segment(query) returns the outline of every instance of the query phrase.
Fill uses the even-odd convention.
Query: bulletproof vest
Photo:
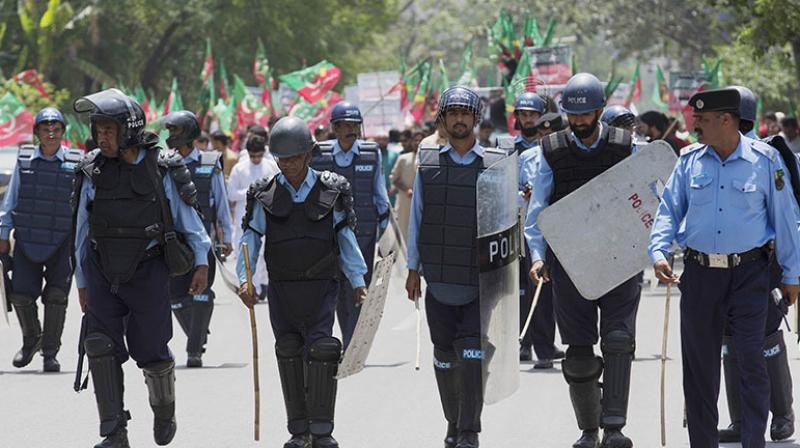
[[[426,282],[478,286],[477,223],[476,184],[481,171],[507,156],[504,151],[491,148],[484,149],[484,156],[476,158],[470,165],[460,165],[453,162],[448,153],[440,153],[440,147],[419,147],[419,174],[421,178],[423,193],[423,211],[418,240],[418,248]]]
[[[203,222],[209,235],[213,235],[214,224],[216,220],[217,213],[216,206],[220,200],[227,200],[224,198],[214,198],[216,202],[212,207],[211,194],[212,182],[215,175],[221,171],[219,163],[221,153],[214,151],[200,151],[200,161],[187,161],[186,165],[190,172],[197,191],[197,203],[202,213]]]
[[[371,266],[371,258],[367,258],[369,253],[374,252],[374,243],[377,233],[377,227],[380,217],[374,203],[374,179],[375,173],[379,168],[378,160],[379,148],[377,144],[363,141],[358,142],[359,155],[354,157],[352,163],[348,166],[343,167],[338,165],[333,156],[333,140],[319,144],[319,151],[314,154],[311,165],[316,171],[331,171],[343,176],[350,182],[354,201],[354,208],[357,218],[356,237],[363,252],[368,265]]]
[[[632,141],[631,134],[627,131],[609,126],[604,126],[600,136],[600,141],[595,149],[588,151],[581,150],[569,135],[570,130],[566,129],[549,135],[541,139],[542,152],[553,173],[553,191],[550,198],[550,205],[571,193],[631,154]]]
[[[300,281],[337,279],[338,274],[338,247],[335,236],[333,210],[340,193],[335,189],[326,186],[318,179],[303,203],[293,203],[291,192],[273,177],[262,192],[257,193],[256,197],[265,210],[267,227],[265,252],[266,264],[270,280],[279,281]]]
[[[90,208],[89,225],[89,239],[100,258],[100,266],[108,281],[114,285],[126,282],[132,277],[151,240],[160,239],[163,232],[163,220],[154,184],[161,186],[163,173],[157,170],[158,177],[155,182],[151,179],[147,165],[149,163],[156,164],[157,148],[148,150],[141,148],[149,152],[143,160],[135,165],[128,164],[118,158],[108,158],[98,155],[92,164],[83,169],[83,173],[91,173],[91,178],[95,187],[95,198]]]
[[[72,230],[70,198],[72,192],[74,176],[74,168],[83,155],[81,151],[67,148],[64,153],[64,162],[58,159],[46,160],[39,158],[34,159],[35,147],[25,146],[19,149],[17,161],[19,181],[18,200],[16,207],[11,212],[14,224],[16,244],[32,262],[42,263],[51,257],[66,239]]]

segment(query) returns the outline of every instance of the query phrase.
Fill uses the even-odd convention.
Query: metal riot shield
[[[660,201],[658,193],[673,171],[677,156],[665,141],[655,141],[642,147],[635,153],[540,213],[537,222],[548,244],[582,296],[589,300],[596,300],[651,265],[647,249],[651,229]]]
[[[226,287],[238,295],[239,291],[240,284],[239,280],[237,276],[234,272],[229,271],[226,267],[225,263],[220,256],[219,251],[214,250],[213,252],[217,263],[216,270],[221,276]],[[235,267],[235,259],[234,262]]]
[[[0,274],[2,274],[2,277],[0,277],[0,306],[7,325],[10,325],[8,314],[11,310],[9,306],[9,303],[7,295],[8,291],[6,287],[7,277],[7,273],[5,264],[1,258],[0,261]]]
[[[352,338],[340,364],[338,371],[337,378],[342,379],[355,374],[363,370],[372,345],[382,318],[393,266],[396,258],[396,253],[392,252],[376,263],[366,297],[361,305],[361,311]]]
[[[521,242],[519,230],[517,201],[518,189],[518,168],[517,153],[512,154],[489,167],[479,176],[476,189],[477,203],[477,240],[479,260],[479,281],[483,362],[484,401],[488,404],[496,403],[512,395],[519,387],[519,366],[518,343],[519,321],[519,262]]]

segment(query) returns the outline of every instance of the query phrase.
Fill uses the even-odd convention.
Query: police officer
[[[409,299],[413,300],[420,295],[420,273],[424,274],[428,286],[425,295],[426,312],[434,349],[434,368],[445,417],[448,424],[445,442],[447,448],[478,448],[483,403],[481,334],[476,235],[476,185],[479,174],[485,169],[505,157],[505,151],[480,147],[472,131],[481,116],[481,98],[468,87],[456,86],[448,89],[441,95],[436,119],[449,135],[449,143],[442,147],[421,145],[418,156],[419,166],[414,185],[408,239],[408,276],[406,284]]]
[[[359,110],[353,103],[341,102],[335,105],[331,113],[331,128],[336,135],[336,139],[319,144],[319,151],[315,151],[311,164],[312,168],[319,171],[330,171],[343,176],[350,182],[355,203],[355,210],[357,218],[356,236],[368,269],[365,280],[368,285],[371,280],[378,228],[385,229],[388,223],[390,204],[386,187],[380,150],[377,144],[359,140],[363,120]],[[348,346],[359,317],[360,308],[356,307],[351,286],[344,282],[339,292],[339,300],[337,306],[337,315],[345,349]]]
[[[783,333],[780,326],[785,313],[769,299],[765,331],[765,343],[763,350],[770,386],[770,410],[773,414],[770,429],[770,437],[776,441],[789,438],[794,432],[794,414],[792,408],[792,381]],[[736,351],[732,344],[731,326],[726,326],[722,341],[723,367],[728,406],[731,423],[728,428],[719,430],[720,443],[741,442],[741,380],[738,369]],[[730,86],[739,92],[741,100],[740,109],[739,131],[748,138],[756,139],[753,129],[757,110],[756,97],[750,89],[740,86]],[[769,291],[779,287],[782,275],[780,267],[775,258],[770,257],[770,274]],[[789,154],[789,160],[783,159],[787,167],[787,177],[793,172],[788,162],[798,165],[793,155]],[[793,191],[796,197],[798,193],[793,182]]]
[[[533,191],[524,228],[532,259],[531,277],[535,282],[551,280],[557,320],[563,343],[568,345],[562,368],[569,390],[578,425],[583,433],[573,447],[578,448],[598,447],[598,427],[605,428],[600,446],[611,448],[630,448],[633,444],[621,431],[626,422],[631,363],[633,359],[636,311],[638,306],[640,287],[635,276],[595,301],[590,301],[581,296],[556,256],[548,249],[536,221],[541,210],[566,196],[630,155],[633,149],[630,132],[602,124],[599,120],[606,102],[603,87],[596,77],[587,73],[578,73],[569,80],[563,92],[560,107],[567,115],[569,128],[549,135],[541,141],[542,153],[533,181]],[[593,347],[600,333],[602,357],[595,356]],[[602,374],[603,378],[602,395],[598,380]],[[600,318],[598,333],[598,310]]]
[[[536,121],[535,126],[537,127],[539,140],[550,134],[561,130],[564,128],[563,121],[563,116],[557,112],[549,112],[544,114]]]
[[[157,445],[167,445],[176,432],[175,411],[174,361],[167,344],[172,336],[169,288],[169,276],[195,269],[189,290],[190,294],[199,294],[206,290],[207,258],[210,242],[194,206],[196,193],[189,180],[189,173],[180,157],[159,158],[156,134],[143,133],[146,123],[142,107],[134,100],[116,89],[109,89],[77,99],[74,106],[76,113],[90,112],[92,136],[100,148],[87,154],[77,167],[76,237],[75,254],[77,265],[75,276],[86,325],[84,345],[94,386],[100,420],[100,435],[105,438],[95,448],[124,448],[129,447],[126,426],[130,416],[123,406],[123,363],[131,356],[143,370],[154,418],[153,431]],[[181,233],[192,250],[182,246],[175,232]]]
[[[193,146],[193,142],[200,134],[199,121],[191,111],[176,111],[167,115],[164,120],[164,127],[169,130],[170,135],[166,142],[169,147],[175,149],[191,173],[191,180],[197,189],[197,202],[206,231],[213,241],[216,237],[218,223],[223,237],[221,252],[226,257],[232,252],[231,237],[232,231],[231,216],[224,181],[221,160],[222,153],[214,151],[201,151]],[[188,290],[193,276],[192,272],[171,279],[170,284],[172,309],[180,325],[187,337],[187,367],[202,367],[202,359],[214,305],[215,293],[211,288],[214,281],[216,265],[216,258],[213,251],[208,254],[209,273],[207,289],[198,294],[189,294]]]
[[[270,280],[268,298],[271,325],[276,339],[275,348],[291,437],[283,448],[334,448],[340,446],[332,436],[337,382],[336,375],[342,351],[342,343],[331,335],[339,287],[346,281],[353,287],[357,305],[366,295],[364,276],[368,270],[359,249],[353,229],[356,221],[349,184],[345,178],[331,172],[322,172],[308,168],[315,144],[306,124],[296,117],[286,117],[279,120],[273,128],[269,144],[281,172],[253,183],[248,194],[247,212],[243,221],[244,234],[241,241],[249,245],[250,265],[255,267],[263,236],[266,242],[265,255]],[[241,283],[240,296],[246,306],[252,307],[258,299],[248,293],[243,252],[239,251],[237,273]],[[347,278],[337,282],[341,270]]]
[[[601,121],[607,125],[620,128],[633,134],[636,121],[635,115],[627,108],[621,105],[613,105],[606,108],[601,116]]]
[[[40,348],[43,356],[43,371],[48,372],[60,372],[60,365],[56,357],[60,347],[72,274],[70,242],[71,228],[71,211],[69,201],[72,188],[73,168],[83,155],[80,151],[61,147],[61,141],[65,128],[65,121],[60,111],[52,107],[46,107],[36,114],[33,130],[39,141],[39,146],[21,146],[17,158],[17,165],[12,174],[0,213],[0,255],[9,269],[10,233],[14,228],[16,244],[14,248],[12,286],[7,298],[16,310],[23,336],[23,345],[13,358],[13,365],[19,368],[27,366]],[[36,299],[41,296],[44,307],[44,325],[43,332],[38,316]]]
[[[741,440],[743,448],[763,447],[770,397],[769,380],[763,352],[768,311],[770,241],[774,240],[776,259],[783,271],[780,283],[785,297],[793,304],[796,300],[800,275],[800,237],[797,230],[797,205],[793,203],[793,190],[786,176],[786,167],[776,149],[767,144],[742,135],[739,131],[741,113],[739,92],[735,89],[721,89],[696,93],[688,102],[694,111],[694,129],[700,143],[682,154],[665,188],[652,231],[649,249],[657,277],[664,282],[678,283],[681,291],[681,334],[684,375],[683,381],[690,441],[692,446],[716,446],[719,442],[717,403],[719,387],[719,357],[725,324],[731,329],[727,350],[734,350],[737,361],[741,402]],[[685,267],[680,279],[673,273],[666,260],[668,250],[676,239],[684,250]]]

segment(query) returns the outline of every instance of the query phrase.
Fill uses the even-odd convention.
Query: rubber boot
[[[772,419],[770,427],[770,436],[773,441],[786,440],[794,434],[794,421],[791,371],[789,367],[785,344],[782,329],[766,337],[764,353],[770,382],[770,408],[772,415]]]
[[[12,362],[13,366],[19,368],[27,366],[32,360],[36,353],[40,351],[42,340],[42,332],[40,322],[38,316],[38,309],[34,297],[17,294],[9,294],[8,298],[15,310],[21,327],[23,339],[23,344],[21,348],[15,355]]]
[[[154,415],[153,432],[154,441],[160,446],[168,445],[175,436],[177,428],[175,417],[175,388],[174,361],[163,361],[142,368],[149,394],[149,401]]]
[[[725,335],[723,339],[722,351],[723,355],[723,371],[728,408],[731,422],[727,428],[718,430],[720,443],[737,443],[741,442],[741,410],[740,377],[739,370],[737,364],[736,354],[729,336]]]
[[[338,448],[339,444],[333,437],[335,406],[337,387],[337,381],[336,376],[342,351],[342,345],[338,339],[331,337],[325,337],[313,342],[309,348],[307,378],[307,397],[306,401],[309,419],[309,431],[312,436],[312,448]]]
[[[458,358],[454,352],[448,352],[434,348],[434,370],[441,402],[445,418],[447,422],[447,430],[444,445],[445,448],[454,448],[457,442],[458,430],[457,424],[458,418],[459,394],[458,375],[457,371],[458,367]]]

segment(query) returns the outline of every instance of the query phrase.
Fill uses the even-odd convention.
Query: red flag
[[[34,117],[27,111],[22,103],[11,93],[7,92],[0,100],[0,146],[12,146],[27,140],[32,140],[32,130],[34,122]]]
[[[280,80],[286,83],[308,102],[313,104],[323,98],[327,92],[331,90],[337,83],[341,76],[341,72],[339,68],[324,60],[314,65],[285,75],[280,76]]]
[[[693,132],[694,128],[693,123],[694,120],[693,115],[694,109],[688,103],[683,107],[682,112],[686,129],[690,132]],[[695,94],[704,91],[706,87],[706,84],[701,84],[699,88],[695,92]]]
[[[33,87],[45,98],[49,98],[49,96],[45,89],[40,75],[37,70],[33,69],[29,69],[21,72],[12,78],[15,81],[27,84]]]
[[[629,94],[625,101],[625,107],[629,108],[632,103],[636,103],[640,101],[642,87],[640,75],[640,65],[637,61],[637,63],[633,77],[631,81],[631,86]]]

